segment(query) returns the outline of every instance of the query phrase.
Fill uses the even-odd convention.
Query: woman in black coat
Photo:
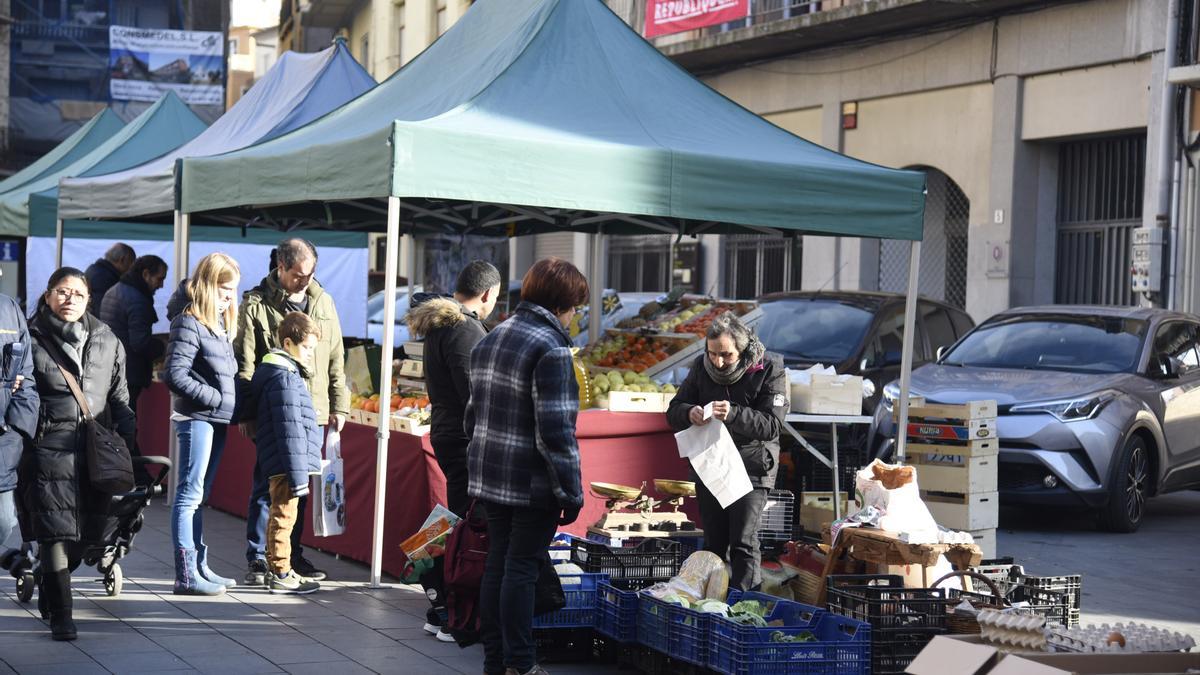
[[[125,350],[106,324],[87,313],[89,290],[83,271],[65,266],[53,274],[29,324],[33,348],[34,377],[42,400],[36,436],[22,458],[18,491],[24,521],[39,544],[42,574],[40,592],[49,613],[52,637],[57,640],[74,640],[77,634],[72,618],[70,576],[80,561],[85,545],[100,541],[107,520],[109,496],[92,489],[87,478],[83,414],[58,364],[77,378],[97,422],[115,430],[132,448],[135,429],[134,415],[130,407],[125,375]]]
[[[726,312],[714,320],[706,334],[706,353],[696,360],[669,407],[667,415],[669,424],[678,431],[719,420],[726,426],[743,462],[753,490],[724,509],[702,482],[697,481],[697,495],[707,550],[716,553],[731,565],[730,587],[749,591],[760,584],[760,553],[757,534],[769,491],[773,487],[778,469],[782,424],[788,410],[786,372],[781,357],[766,352],[761,342],[734,314]],[[705,419],[703,407],[713,403],[712,418]]]

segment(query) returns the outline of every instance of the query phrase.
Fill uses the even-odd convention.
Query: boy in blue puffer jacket
[[[256,446],[259,465],[269,480],[270,507],[267,534],[267,560],[270,571],[266,585],[271,592],[306,594],[320,589],[318,582],[298,576],[291,566],[291,547],[290,534],[297,518],[299,498],[309,493],[309,475],[320,471],[322,438],[311,396],[304,382],[304,372],[311,364],[319,337],[317,324],[303,312],[291,312],[279,323],[277,338],[283,349],[269,352],[256,369],[250,384],[252,408],[257,414]]]

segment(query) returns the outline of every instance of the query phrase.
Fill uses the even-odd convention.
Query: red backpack
[[[448,537],[444,559],[444,579],[449,630],[462,647],[477,641],[480,628],[479,598],[489,547],[487,524],[482,508],[476,508],[478,503],[473,503],[466,516],[454,529]]]

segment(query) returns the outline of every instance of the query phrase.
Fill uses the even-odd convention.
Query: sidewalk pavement
[[[74,642],[52,642],[46,624],[38,618],[36,604],[22,605],[16,601],[14,579],[0,571],[0,674],[72,673],[195,672],[228,675],[287,672],[297,675],[347,675],[357,673],[481,674],[484,654],[479,644],[466,649],[438,641],[422,629],[428,602],[419,587],[396,584],[375,591],[366,587],[367,567],[307,549],[306,557],[331,575],[318,592],[307,596],[273,595],[261,588],[238,588],[216,599],[172,595],[173,571],[167,506],[158,501],[147,509],[145,525],[134,541],[133,551],[122,561],[124,588],[119,597],[107,597],[95,568],[81,567],[74,576],[74,615],[80,637]],[[214,571],[240,580],[245,572],[243,520],[206,508],[204,528]],[[616,669],[584,663],[546,666],[553,675],[611,672]]]

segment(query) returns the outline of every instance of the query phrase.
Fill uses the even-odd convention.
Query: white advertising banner
[[[156,101],[166,90],[172,90],[188,104],[218,105],[224,102],[224,46],[221,33],[128,27],[110,25],[110,94],[113,100]]]

